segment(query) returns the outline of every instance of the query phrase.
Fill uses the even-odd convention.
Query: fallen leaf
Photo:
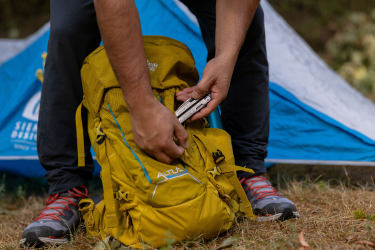
[[[108,237],[107,237],[102,241],[97,242],[93,249],[94,250],[105,250],[110,249],[110,245],[108,244],[110,239],[109,235]]]
[[[300,250],[309,250],[310,248],[309,244],[306,241],[304,237],[304,234],[302,230],[298,235],[299,242],[301,246],[299,249]]]
[[[112,239],[110,243],[110,249],[114,249],[116,250],[121,247],[121,242],[116,239]]]
[[[117,249],[120,250],[131,250],[132,248],[124,246],[125,245],[121,245],[121,247]]]
[[[360,241],[356,241],[355,244],[358,244],[367,246],[371,247],[375,249],[375,241],[361,240]]]
[[[217,249],[217,250],[226,248],[230,247],[238,241],[238,238],[232,237],[228,237],[230,238],[225,239],[220,245]]]
[[[0,215],[5,215],[10,214],[10,211],[7,209],[0,208]]]
[[[354,236],[353,235],[349,235],[345,240],[347,241],[345,242],[352,242],[354,238]]]
[[[107,249],[107,245],[102,241],[98,242],[97,242],[94,247],[93,250],[103,250]]]
[[[320,213],[323,211],[320,209],[314,209],[309,213],[311,214],[315,214]]]

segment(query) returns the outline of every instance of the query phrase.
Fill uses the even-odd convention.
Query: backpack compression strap
[[[111,167],[110,162],[108,162],[107,148],[105,147],[105,143],[103,143],[105,136],[102,136],[98,142],[99,147],[102,147],[99,151],[99,155],[98,159],[102,159],[101,166],[103,166],[101,171],[103,186],[104,198],[106,206],[106,214],[107,224],[108,228],[116,228],[119,222],[119,215],[117,214],[117,210],[116,202],[114,198],[114,189],[112,185],[111,176]],[[85,160],[84,137],[83,131],[82,112],[82,101],[76,111],[75,119],[76,125],[77,148],[78,156],[78,167],[85,167]],[[99,127],[97,127],[97,131],[100,131],[104,135]],[[110,147],[109,143],[106,147]]]
[[[83,127],[82,116],[82,102],[81,102],[78,107],[76,111],[75,117],[76,129],[77,146],[78,160],[78,167],[84,167],[85,165],[85,158],[84,139]]]

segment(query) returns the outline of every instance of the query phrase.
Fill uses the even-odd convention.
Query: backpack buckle
[[[217,151],[216,152],[212,152],[212,156],[215,163],[215,164],[219,164],[221,162],[225,160],[225,157],[221,150],[217,149]]]
[[[215,168],[207,172],[209,173],[215,178],[217,176],[222,174],[222,170],[219,166],[215,166]]]
[[[128,192],[118,191],[114,193],[114,195],[115,199],[119,200],[122,201],[120,200],[128,201],[132,201],[134,197],[134,195]]]
[[[96,127],[96,141],[99,145],[103,143],[106,137],[106,136],[103,131],[101,127],[101,123],[100,121]]]

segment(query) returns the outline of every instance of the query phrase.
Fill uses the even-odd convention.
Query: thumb
[[[179,145],[186,149],[189,145],[187,140],[188,136],[188,135],[186,131],[182,125],[177,121],[175,125],[174,132],[174,134],[177,140]]]
[[[198,99],[202,96],[208,92],[210,86],[210,82],[208,78],[203,76],[199,83],[193,88],[193,91],[191,95],[194,99]]]

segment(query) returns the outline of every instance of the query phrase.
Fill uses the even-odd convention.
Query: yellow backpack
[[[206,119],[185,123],[188,134],[189,147],[181,158],[170,165],[159,162],[142,151],[134,142],[131,125],[130,116],[119,85],[103,47],[99,47],[87,57],[81,71],[84,96],[82,104],[88,111],[88,131],[97,160],[101,167],[101,176],[105,198],[96,205],[91,199],[83,199],[80,203],[80,209],[89,235],[100,235],[103,239],[110,235],[129,247],[142,248],[147,246],[158,247],[178,241],[215,237],[232,226],[236,215],[244,215],[253,219],[251,206],[236,176],[236,171],[252,171],[242,167],[235,166],[230,137],[224,130],[209,128]],[[170,38],[157,36],[144,36],[144,43],[153,91],[156,97],[173,112],[176,108],[175,93],[184,88],[195,85],[198,80],[198,75],[191,52],[184,44]],[[77,137],[79,160],[79,166],[85,166],[85,158],[80,105],[76,113]]]

